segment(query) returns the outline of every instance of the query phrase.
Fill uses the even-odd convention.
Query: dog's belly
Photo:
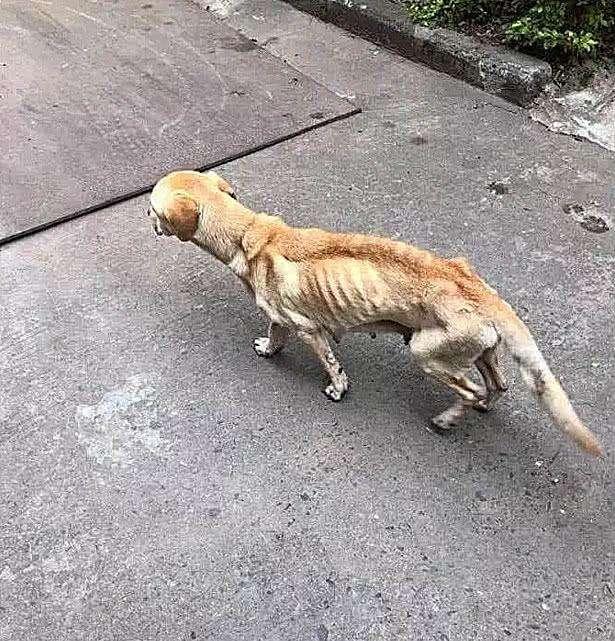
[[[371,334],[382,333],[397,333],[403,336],[405,341],[407,342],[411,339],[413,332],[412,328],[393,321],[386,320],[378,322],[364,324],[352,327],[346,331],[356,333],[367,333]]]

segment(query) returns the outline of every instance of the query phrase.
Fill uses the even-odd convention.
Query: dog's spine
[[[529,330],[508,304],[499,300],[498,313],[494,321],[504,344],[519,367],[524,381],[553,419],[560,430],[571,438],[583,449],[596,456],[603,456],[603,450],[597,438],[581,421],[574,410],[565,392],[550,369],[538,348]]]

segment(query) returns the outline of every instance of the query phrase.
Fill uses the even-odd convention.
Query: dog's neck
[[[192,242],[218,259],[228,266],[237,258],[238,253],[243,254],[242,245],[242,240],[248,229],[254,222],[255,214],[238,203],[232,209],[232,215],[219,216],[205,208],[200,214],[198,227]]]

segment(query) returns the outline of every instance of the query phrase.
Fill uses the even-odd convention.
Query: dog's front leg
[[[310,332],[300,331],[297,335],[304,343],[310,347],[322,363],[330,378],[331,382],[323,391],[326,396],[331,400],[336,401],[340,401],[348,390],[349,384],[348,377],[332,351],[324,334],[319,332]]]
[[[266,357],[271,357],[282,349],[287,342],[290,334],[290,331],[285,327],[274,322],[271,322],[269,326],[268,335],[267,337],[255,338],[253,346],[255,351],[259,356]]]

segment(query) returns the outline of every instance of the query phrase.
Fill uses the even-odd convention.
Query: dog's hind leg
[[[437,427],[443,429],[450,429],[456,427],[462,420],[468,409],[473,408],[483,412],[486,407],[483,389],[461,373],[457,368],[449,368],[447,364],[433,361],[423,364],[423,368],[426,373],[442,382],[458,394],[460,398],[449,408],[431,419],[432,423]]]
[[[497,357],[496,348],[489,348],[476,360],[475,364],[483,379],[487,390],[487,397],[485,403],[485,409],[491,409],[500,396],[508,389],[507,381],[499,369],[499,365]]]
[[[473,366],[477,358],[485,349],[484,340],[480,332],[467,331],[462,334],[457,334],[437,328],[417,331],[410,342],[411,352],[425,372],[448,386],[460,397],[452,406],[431,420],[434,425],[442,429],[448,429],[457,426],[469,408],[482,410],[486,408],[485,390],[465,376]]]
[[[331,349],[325,336],[322,332],[312,332],[300,331],[297,335],[303,342],[311,348],[323,365],[330,379],[330,383],[323,391],[326,396],[331,400],[336,401],[340,401],[347,392],[349,385],[348,377]]]
[[[459,398],[447,409],[431,419],[431,424],[440,429],[449,430],[457,426],[461,421],[465,415],[468,409],[472,404],[461,398]]]
[[[255,338],[253,345],[255,351],[259,356],[266,357],[271,357],[282,349],[287,342],[291,332],[285,327],[274,322],[271,322],[269,326],[268,337]]]

